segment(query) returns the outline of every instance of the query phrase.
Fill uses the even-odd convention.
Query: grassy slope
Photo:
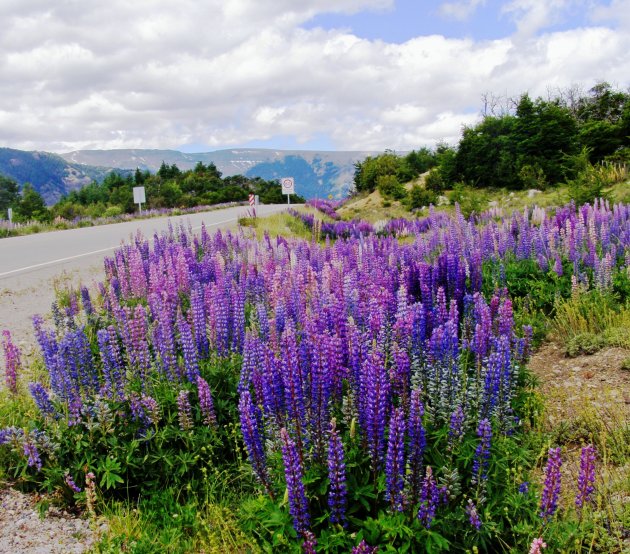
[[[554,188],[550,187],[544,191],[509,191],[505,189],[499,189],[467,190],[480,200],[482,210],[495,206],[508,211],[521,210],[528,206],[536,205],[544,208],[562,205],[569,201],[569,194],[568,187],[563,185]],[[344,204],[338,211],[343,219],[364,219],[373,223],[380,220],[404,217],[408,218],[413,216],[404,204],[399,201],[384,199],[378,190],[370,194],[362,193],[357,195]],[[605,192],[608,198],[613,202],[630,202],[630,179],[609,187]],[[453,205],[445,205],[436,208],[440,210],[449,211],[453,209]],[[427,209],[417,212],[418,216],[426,215]],[[446,191],[445,196],[449,197],[452,191]],[[406,188],[411,188],[411,182]]]

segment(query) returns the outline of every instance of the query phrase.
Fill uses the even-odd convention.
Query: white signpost
[[[10,223],[12,223],[13,211],[13,210],[10,206],[7,211],[8,213],[8,219]]]
[[[137,203],[139,207],[139,213],[142,214],[142,203],[146,203],[145,187],[141,186],[139,187],[133,187],[133,193],[134,203]]]
[[[280,181],[282,188],[282,193],[287,195],[288,204],[290,205],[290,195],[295,193],[295,185],[293,177],[285,177],[280,179]]]

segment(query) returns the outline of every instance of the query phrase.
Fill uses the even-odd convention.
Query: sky
[[[463,127],[479,121],[484,98],[515,99],[524,93],[545,98],[573,86],[585,91],[602,80],[625,90],[630,84],[630,0],[446,0],[107,0],[0,0],[0,147],[63,152],[82,149],[149,148],[196,152],[245,147],[280,149],[404,151],[445,142],[456,145]]]

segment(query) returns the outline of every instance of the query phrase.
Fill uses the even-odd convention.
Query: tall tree
[[[576,154],[580,148],[577,139],[577,123],[571,112],[558,101],[545,101],[539,98],[534,102],[524,93],[519,102],[516,113],[517,119],[514,131],[516,143],[517,163],[519,169],[526,165],[541,168],[548,182],[553,183],[562,182],[566,176],[566,157]]]
[[[30,183],[26,183],[23,188],[22,193],[22,197],[17,207],[17,212],[18,218],[24,221],[30,220],[47,221],[50,219],[50,214],[43,198],[32,186]]]
[[[514,133],[516,118],[510,115],[506,115],[498,117],[487,116],[479,124],[464,129],[456,156],[457,171],[466,184],[475,187],[501,187],[516,188],[520,186],[516,164],[516,148]]]
[[[0,217],[6,217],[6,212],[9,207],[16,207],[20,200],[19,187],[15,181],[9,178],[0,175]]]

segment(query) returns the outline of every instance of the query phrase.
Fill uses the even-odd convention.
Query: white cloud
[[[447,2],[442,3],[439,9],[440,14],[448,18],[451,18],[462,21],[468,19],[476,10],[480,6],[484,6],[487,0],[457,0],[459,1]]]
[[[590,13],[592,21],[599,23],[607,23],[620,30],[624,30],[630,33],[630,0],[613,0],[608,4],[603,5],[597,4],[591,7]]]
[[[317,136],[329,137],[338,149],[410,149],[444,140],[456,142],[463,124],[473,124],[484,91],[515,96],[528,89],[531,94],[546,94],[547,88],[582,83],[587,88],[599,79],[619,83],[630,74],[630,35],[604,26],[540,35],[531,32],[542,27],[565,2],[549,0],[547,8],[531,0],[513,0],[509,13],[519,18],[520,35],[490,42],[423,35],[401,44],[364,40],[344,30],[303,29],[299,26],[317,13],[388,9],[394,4],[389,0],[256,0],[158,2],[150,0],[132,2],[4,0],[0,4],[4,31],[0,36],[0,146],[61,151],[82,148],[171,148],[191,142],[220,147],[287,136],[302,144]],[[601,24],[610,20],[623,0],[615,0],[606,10],[593,13]]]
[[[589,3],[588,0],[511,0],[503,6],[502,12],[509,15],[516,23],[519,36],[524,36],[529,37],[541,30],[551,26],[561,21],[566,16],[567,10],[573,7],[580,9],[586,9]]]

